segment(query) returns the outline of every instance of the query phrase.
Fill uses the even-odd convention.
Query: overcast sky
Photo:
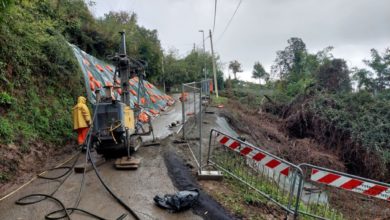
[[[364,66],[361,60],[369,57],[369,49],[375,48],[381,51],[390,46],[390,0],[243,0],[231,24],[223,36],[222,33],[240,0],[218,0],[216,25],[214,34],[215,50],[220,56],[226,67],[229,61],[236,59],[243,64],[244,73],[240,73],[240,79],[251,80],[252,67],[255,61],[260,61],[268,72],[276,56],[276,51],[286,48],[289,37],[298,37],[302,38],[310,52],[315,52],[331,45],[335,47],[333,53],[335,57],[345,58],[349,66]],[[121,11],[136,12],[139,24],[147,28],[157,30],[164,50],[176,47],[181,55],[187,54],[193,47],[194,42],[201,48],[202,36],[197,30],[204,29],[207,38],[208,32],[213,26],[214,0],[93,0],[97,3],[91,10],[95,16],[99,17],[110,11]],[[206,40],[206,50],[210,50],[210,41]],[[225,77],[229,73],[225,67]]]

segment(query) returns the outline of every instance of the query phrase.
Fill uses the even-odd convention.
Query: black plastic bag
[[[173,195],[171,194],[167,194],[162,197],[163,196],[156,195],[154,198],[155,203],[160,207],[171,210],[174,212],[177,212],[191,208],[196,202],[198,200],[199,196],[199,190],[197,189],[190,189],[188,190],[180,191]]]

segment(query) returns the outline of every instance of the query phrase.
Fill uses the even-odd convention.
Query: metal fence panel
[[[303,186],[299,212],[303,215],[314,217],[321,219],[386,219],[390,218],[390,184],[380,182],[329,169],[308,164],[302,164],[298,166],[304,171],[305,182]]]
[[[206,104],[207,104],[210,97],[210,91],[209,87],[210,83],[210,79],[198,82],[194,82],[190,83],[182,84],[182,92],[181,96],[182,106],[182,139],[189,142],[188,146],[189,146],[192,153],[200,171],[204,163],[202,160],[202,115],[205,111],[205,107],[201,107]]]
[[[280,158],[250,144],[216,130],[211,130],[207,162],[211,165],[215,166],[234,178],[240,181],[252,189],[257,193],[268,199],[284,209],[288,213],[296,215],[300,199],[299,199],[302,182],[302,172],[300,168]]]
[[[207,157],[207,164],[214,166],[250,188],[255,192],[268,199],[296,217],[299,215],[304,219],[390,219],[390,184],[376,181],[321,167],[308,164],[295,165],[237,138],[232,137],[219,131],[213,129],[210,133],[209,145]]]

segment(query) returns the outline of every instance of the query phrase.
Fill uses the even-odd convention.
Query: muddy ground
[[[156,137],[161,138],[161,146],[142,147],[134,156],[141,159],[141,165],[137,170],[133,171],[124,170],[120,171],[114,169],[112,160],[108,160],[98,168],[101,175],[111,189],[128,205],[132,208],[141,219],[230,219],[234,218],[221,206],[201,189],[200,198],[193,209],[177,213],[173,213],[158,207],[154,204],[153,197],[157,195],[172,194],[178,191],[193,187],[200,188],[193,175],[193,166],[188,163],[190,154],[187,147],[173,144],[172,141],[178,138],[173,136],[167,137],[176,133],[178,128],[171,129],[167,126],[181,116],[181,107],[180,102],[156,119],[155,124]],[[38,203],[26,206],[15,205],[15,201],[20,197],[34,193],[50,194],[59,186],[60,182],[51,180],[37,179],[4,200],[0,202],[0,219],[44,219],[46,214],[59,208],[57,203],[47,200]],[[82,192],[79,208],[89,211],[106,219],[115,219],[126,212],[121,206],[117,204],[100,183],[94,172],[86,172],[85,181],[85,186]],[[64,203],[66,207],[73,207],[81,185],[82,174],[72,173],[69,177],[54,195]],[[89,216],[76,212],[71,215],[72,219],[91,219]],[[85,162],[85,153],[78,160],[79,165]],[[60,171],[48,173],[49,176],[56,176]],[[70,152],[61,156],[62,160],[69,156]],[[36,169],[29,169],[30,173],[37,173]],[[125,219],[133,219],[129,214]],[[64,165],[70,166],[72,161]],[[32,176],[27,174],[24,179]],[[46,164],[43,158],[41,164]],[[149,136],[145,141],[151,140]],[[45,168],[40,167],[39,172]],[[50,166],[51,162],[45,165]],[[22,177],[23,172],[19,172]],[[16,187],[18,182],[14,182]]]
[[[141,165],[137,171],[118,171],[113,168],[113,161],[108,161],[99,167],[100,172],[103,178],[116,194],[135,210],[140,219],[285,219],[285,211],[266,200],[253,200],[246,198],[247,187],[230,178],[226,178],[222,181],[196,181],[197,170],[195,161],[189,149],[196,150],[195,144],[200,141],[195,139],[185,144],[178,144],[174,142],[182,137],[176,134],[182,127],[167,128],[170,123],[181,119],[181,106],[179,102],[174,106],[155,120],[156,136],[162,141],[160,146],[143,147],[134,155],[142,160]],[[223,109],[208,107],[203,119],[202,140],[202,146],[203,158],[207,158],[207,150],[210,130],[214,128],[233,136],[244,136],[250,142],[266,150],[297,164],[307,162],[339,170],[345,170],[344,165],[337,157],[335,153],[309,139],[291,139],[279,129],[281,121],[271,115],[261,113],[243,108],[237,104],[231,103]],[[38,179],[5,200],[0,202],[0,219],[44,219],[44,215],[50,211],[58,209],[57,205],[52,202],[47,201],[28,206],[20,206],[13,204],[19,197],[32,193],[50,193],[60,183],[53,181]],[[85,188],[82,193],[80,207],[108,219],[114,219],[127,212],[113,200],[101,185],[93,171],[86,173]],[[171,194],[179,190],[184,190],[190,188],[201,188],[201,195],[199,201],[192,209],[178,213],[172,213],[157,207],[153,202],[153,196],[158,195]],[[387,212],[388,208],[386,203],[381,206],[372,206],[356,209],[356,204],[364,198],[353,196],[347,193],[340,195],[333,193],[330,198],[343,210],[355,210],[355,214],[345,216],[351,219],[372,219],[377,215],[367,215],[364,211],[368,209],[372,209],[377,212]],[[72,174],[69,178],[55,195],[69,207],[73,206],[80,186],[82,174]],[[24,173],[36,173],[65,158],[61,157],[48,157],[52,160],[41,159],[37,166],[28,166],[27,160]],[[14,182],[14,187],[1,186],[9,191],[32,175],[24,175],[21,171],[19,181]],[[72,219],[92,219],[79,213],[73,213]],[[64,153],[67,156],[73,153],[73,148],[68,146],[69,152]],[[351,206],[344,202],[346,200],[353,201]],[[81,156],[79,163],[83,162],[85,158]],[[130,215],[124,219],[133,219]]]

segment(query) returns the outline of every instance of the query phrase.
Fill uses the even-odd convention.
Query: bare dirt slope
[[[238,103],[231,100],[224,110],[221,111],[221,115],[227,118],[231,126],[232,126],[239,132],[245,135],[250,141],[258,146],[295,164],[308,163],[342,171],[346,170],[343,163],[334,152],[325,147],[314,140],[309,138],[296,139],[290,138],[280,129],[283,125],[283,121],[270,114],[259,112],[255,109],[244,108]]]
[[[292,138],[288,136],[283,128],[285,121],[267,113],[260,112],[255,109],[250,109],[244,108],[238,103],[234,101],[229,101],[229,104],[219,113],[223,116],[226,117],[232,127],[238,131],[240,135],[245,136],[249,141],[266,150],[295,164],[308,163],[323,167],[346,172],[345,162],[339,156],[339,152],[335,152],[331,147],[325,146],[310,138]],[[389,215],[388,202],[377,200],[355,193],[328,188],[329,203],[335,208],[343,213],[346,219],[389,219]]]
[[[76,151],[75,147],[71,145],[60,147],[47,146],[39,142],[32,143],[28,152],[21,152],[18,146],[13,144],[5,145],[0,145],[0,171],[3,173],[9,173],[2,183],[0,180],[0,198],[28,181],[36,175],[62,162]]]

